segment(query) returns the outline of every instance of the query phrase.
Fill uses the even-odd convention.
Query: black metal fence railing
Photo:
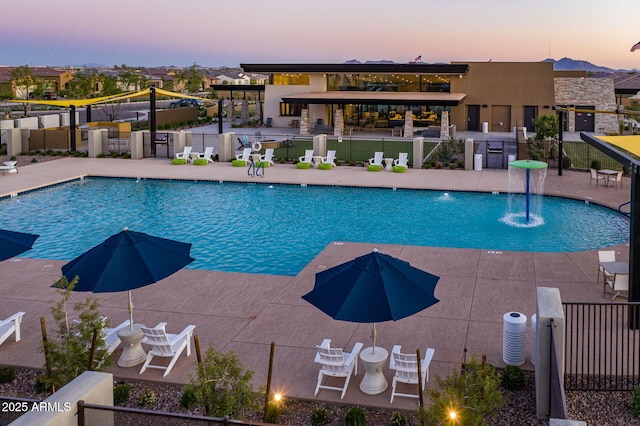
[[[564,381],[566,390],[632,390],[640,384],[640,330],[629,328],[629,318],[635,318],[640,310],[640,302],[625,302],[623,303],[563,303],[566,322],[565,339],[565,377]]]
[[[155,426],[196,426],[223,425],[252,426],[267,426],[266,423],[236,420],[227,418],[221,418],[174,413],[131,408],[99,405],[86,403],[82,400],[77,402],[78,414],[78,426],[88,426],[92,423],[87,419],[93,416],[101,419],[106,415],[112,415],[114,420],[109,423],[118,425],[127,424],[152,424]]]
[[[568,419],[568,412],[565,392],[562,375],[560,359],[558,351],[558,348],[555,343],[555,325],[552,318],[549,326],[550,328],[550,364],[549,373],[550,377],[549,408],[549,414],[551,418],[564,419]]]
[[[579,169],[586,169],[593,168],[592,163],[594,160],[598,162],[600,167],[595,167],[595,168],[615,170],[619,171],[623,170],[623,165],[585,142],[575,141],[570,141],[568,142],[563,142],[563,147],[564,155],[569,158],[572,168]]]

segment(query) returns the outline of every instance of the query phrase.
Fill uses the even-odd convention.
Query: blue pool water
[[[41,235],[27,257],[70,260],[124,228],[191,243],[195,260],[188,268],[224,271],[295,275],[330,242],[337,241],[539,252],[565,252],[597,249],[627,241],[629,233],[628,221],[612,210],[591,204],[553,197],[544,198],[541,214],[544,224],[533,227],[515,227],[504,222],[508,207],[508,194],[496,194],[379,189],[363,188],[193,182],[91,178],[34,192],[0,201],[2,228]]]

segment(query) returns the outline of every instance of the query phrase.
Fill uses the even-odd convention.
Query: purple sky
[[[106,2],[83,0],[3,0],[0,30],[0,65],[75,65],[90,64],[144,66],[176,65],[189,66],[195,62],[203,66],[237,66],[241,63],[340,63],[351,59],[408,62],[421,54],[423,62],[480,61],[539,61],[548,57],[579,59],[616,69],[640,68],[640,50],[630,54],[629,49],[640,40],[640,0],[618,0],[607,2],[599,0],[538,0],[534,2],[491,0],[478,1],[454,0],[435,2],[422,0],[368,1],[327,0],[319,1],[282,0],[229,2],[213,0],[113,0]]]

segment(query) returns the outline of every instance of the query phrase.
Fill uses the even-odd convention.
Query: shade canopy
[[[640,135],[632,135],[630,136],[598,136],[598,139],[602,140],[625,150],[637,156],[640,156]]]
[[[408,262],[374,251],[373,252],[327,270],[316,274],[315,289],[301,297],[335,319],[363,323],[373,323],[400,319],[416,313],[438,302],[433,293],[439,277],[411,266]]]
[[[31,249],[35,240],[40,236],[37,235],[0,229],[0,261],[8,259],[21,254]]]
[[[95,293],[124,291],[146,286],[162,279],[176,272],[193,261],[190,255],[191,244],[175,241],[125,229],[99,244],[62,267],[62,273],[70,282],[76,275],[80,279],[74,291],[91,291]]]

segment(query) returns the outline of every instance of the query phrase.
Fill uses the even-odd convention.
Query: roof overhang
[[[265,85],[248,85],[218,84],[214,84],[209,87],[216,91],[234,91],[238,92],[245,91],[253,91],[251,92],[260,91],[265,91]]]
[[[466,74],[469,69],[469,64],[436,64],[414,63],[399,64],[391,63],[345,63],[341,64],[240,64],[240,67],[246,72],[250,72],[270,74],[277,73],[304,73],[308,74],[315,73],[369,73],[392,74],[427,74],[450,75],[459,75]]]
[[[329,92],[312,92],[294,95],[285,96],[282,98],[284,102],[295,104],[349,104],[394,105],[427,105],[458,106],[464,99],[467,95],[463,93],[427,92],[394,92],[362,91],[331,91]]]

